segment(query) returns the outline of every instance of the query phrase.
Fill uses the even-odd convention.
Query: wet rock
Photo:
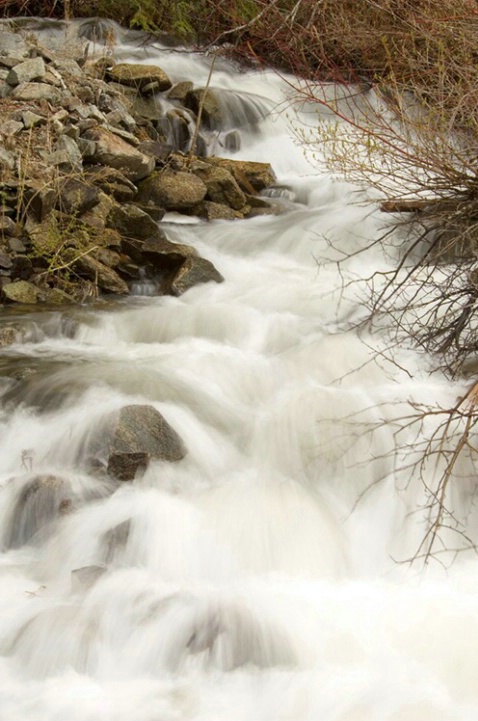
[[[162,271],[174,270],[176,272],[186,259],[197,256],[197,251],[192,247],[184,244],[174,243],[168,240],[164,234],[160,233],[154,238],[150,238],[142,244],[140,249],[141,257],[149,262],[156,269]]]
[[[13,324],[9,324],[0,326],[0,347],[5,347],[13,344],[19,341],[22,335],[20,326]]]
[[[118,83],[134,87],[140,90],[150,83],[154,82],[158,82],[158,90],[164,91],[172,87],[172,83],[166,73],[160,68],[154,65],[144,65],[124,63],[120,63],[111,68],[108,72],[108,77],[112,80]]]
[[[155,162],[153,158],[142,153],[124,140],[116,135],[102,128],[97,128],[87,131],[85,135],[86,139],[95,141],[95,151],[93,155],[87,158],[90,162],[95,162],[118,169],[130,180],[135,181],[146,177],[154,170]]]
[[[181,102],[185,101],[187,94],[193,90],[193,83],[190,81],[181,81],[172,87],[167,94],[167,97],[172,100],[177,100]]]
[[[186,152],[189,148],[191,137],[191,119],[189,115],[183,111],[178,109],[175,109],[168,112],[165,119],[166,123],[165,131],[169,141],[176,150],[182,152]]]
[[[146,467],[150,460],[179,461],[185,456],[186,450],[179,436],[156,409],[147,405],[131,405],[123,407],[112,423],[109,446],[107,451],[108,459],[108,473],[122,481],[133,480],[138,470]]]
[[[93,586],[107,571],[106,567],[102,566],[91,565],[76,569],[71,572],[72,590],[74,592],[87,590]]]
[[[124,236],[137,239],[145,239],[155,234],[158,230],[156,222],[145,212],[134,205],[128,204],[114,206],[111,210],[107,220],[107,225],[115,230]]]
[[[186,96],[185,103],[186,107],[190,108],[197,115],[202,104],[202,112],[201,121],[210,129],[219,128],[223,121],[223,112],[217,91],[210,89],[201,88],[188,92]]]
[[[44,298],[41,290],[31,283],[23,280],[7,284],[2,287],[2,293],[6,301],[23,304],[35,304]]]
[[[72,496],[69,484],[62,478],[52,475],[42,475],[29,480],[24,486],[18,497],[14,510],[11,516],[11,521],[5,532],[4,543],[7,548],[18,548],[35,539],[41,531],[54,521],[60,518],[72,505]],[[24,464],[29,462],[28,450],[24,450]]]
[[[6,79],[7,83],[15,86],[32,81],[42,79],[46,73],[45,64],[42,57],[35,57],[14,66],[10,71]]]
[[[74,215],[80,215],[98,205],[100,193],[99,189],[79,179],[70,178],[63,182],[60,189],[57,205],[63,212]]]
[[[223,277],[211,262],[203,258],[197,257],[189,257],[182,265],[179,269],[170,286],[169,291],[172,295],[179,296],[191,288],[199,284],[213,281],[219,283],[224,281]]]
[[[224,139],[224,148],[229,152],[237,152],[241,147],[241,137],[239,131],[235,130],[228,132]]]
[[[179,211],[192,208],[204,199],[208,188],[201,179],[190,173],[165,170],[164,172],[155,173],[139,185],[137,200],[143,207],[162,208]]]
[[[126,520],[108,531],[102,536],[102,544],[105,548],[105,561],[108,563],[112,562],[117,552],[126,546],[131,528],[131,520]]]

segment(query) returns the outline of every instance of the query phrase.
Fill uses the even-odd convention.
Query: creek
[[[437,563],[410,563],[430,525],[430,492],[441,472],[440,462],[418,463],[440,419],[430,416],[414,424],[406,420],[420,409],[452,407],[466,386],[433,371],[433,359],[397,337],[386,317],[367,331],[371,277],[399,264],[405,241],[397,230],[385,245],[376,243],[386,220],[363,191],[331,175],[321,162],[321,148],[306,148],[297,137],[317,122],[318,107],[291,103],[291,81],[272,71],[242,70],[218,58],[211,83],[227,102],[228,128],[239,132],[241,149],[227,155],[220,132],[205,137],[211,154],[272,163],[287,212],[277,216],[205,223],[169,213],[162,223],[170,240],[190,244],[215,265],[226,282],[199,285],[178,298],[150,296],[140,283],[135,297],[68,309],[16,314],[27,331],[23,342],[1,349],[0,474],[0,721],[409,721],[470,721],[478,719],[478,563],[473,553],[446,551],[460,546],[461,534],[444,530]],[[109,415],[127,404],[148,404],[160,411],[184,441],[189,453],[179,463],[153,462],[133,483],[118,483],[87,462],[91,442]],[[159,64],[173,80],[206,85],[209,58],[119,32],[113,53],[119,60]],[[461,458],[447,496],[447,509],[473,540],[477,531],[473,458]],[[37,478],[48,488],[41,500]]]

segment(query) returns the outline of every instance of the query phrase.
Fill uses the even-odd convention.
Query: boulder
[[[27,181],[23,196],[24,208],[29,216],[32,216],[36,221],[41,222],[45,219],[54,208],[57,198],[56,192],[46,184],[40,182]]]
[[[202,162],[195,165],[194,170],[195,175],[201,179],[205,184],[207,188],[207,197],[215,203],[229,206],[235,210],[240,210],[246,203],[246,198],[232,174],[225,167],[213,166]]]
[[[76,272],[97,284],[100,289],[108,293],[112,293],[124,295],[129,295],[129,289],[126,283],[115,271],[89,255],[83,255],[74,260],[72,265]]]
[[[122,84],[134,87],[141,90],[150,83],[158,83],[157,89],[161,91],[167,90],[172,87],[172,83],[166,73],[160,68],[154,65],[144,65],[128,63],[119,63],[108,70],[108,77],[113,81]]]
[[[67,214],[80,215],[98,205],[100,197],[100,192],[98,188],[83,181],[75,178],[71,178],[64,181],[61,185],[57,202],[57,207]]]
[[[60,103],[62,98],[62,92],[58,89],[46,83],[31,82],[27,82],[16,86],[11,94],[11,97],[19,101],[40,101],[45,100],[53,105],[56,105]]]
[[[160,233],[156,237],[148,239],[141,247],[141,256],[146,260],[155,268],[163,271],[173,268],[177,270],[187,258],[193,257],[197,256],[197,252],[193,247],[183,244],[175,243],[168,240],[164,234]]]
[[[123,236],[136,239],[145,239],[155,234],[158,230],[156,222],[144,211],[132,204],[115,205],[110,212],[107,219],[107,226],[117,231]]]
[[[115,134],[103,128],[95,128],[85,132],[86,139],[95,141],[95,152],[90,156],[86,156],[85,159],[91,162],[96,162],[120,170],[129,180],[133,181],[140,180],[152,173],[155,167],[155,159],[141,152],[126,141]]]
[[[176,432],[156,409],[147,405],[130,405],[122,408],[112,421],[111,426],[108,432],[107,449],[108,463],[107,467],[108,473],[121,481],[133,480],[138,469],[146,467],[150,460],[160,460],[173,462],[181,460],[186,454],[186,450],[182,441]]]
[[[19,34],[2,30],[0,33],[0,56],[15,59],[19,62],[28,55],[28,46]]]
[[[177,172],[169,170],[157,172],[139,184],[139,191],[136,201],[147,209],[149,207],[155,208],[159,207],[168,210],[182,211],[192,208],[203,200],[207,192],[207,188],[204,182],[197,176],[184,171]]]
[[[35,304],[44,299],[44,296],[40,289],[28,281],[22,280],[4,285],[2,289],[2,293],[6,301],[24,304]]]
[[[172,295],[179,296],[196,285],[212,281],[219,283],[224,281],[223,277],[211,262],[203,258],[197,257],[191,257],[186,259],[179,269],[170,285],[169,291]]]
[[[18,64],[11,69],[6,79],[7,83],[11,85],[17,86],[21,84],[35,80],[42,79],[45,75],[46,70],[43,58],[39,57],[35,57]]]
[[[71,171],[80,172],[82,168],[82,153],[74,139],[66,135],[60,135],[60,136],[54,146],[53,152],[48,155],[48,160],[51,165],[59,166],[59,169],[64,172],[69,172]]]
[[[98,167],[86,173],[87,180],[98,187],[105,193],[111,196],[119,202],[129,202],[136,196],[137,192],[136,186],[118,170],[110,167]],[[145,152],[140,147],[139,149],[141,152]]]
[[[201,88],[189,91],[185,99],[185,106],[191,109],[197,115],[202,104],[202,114],[201,119],[205,126],[211,129],[219,128],[223,121],[223,111],[219,99],[217,91],[210,89]]]
[[[233,175],[241,189],[246,193],[252,193],[259,192],[275,184],[276,182],[276,177],[269,163],[265,163],[249,161],[244,161],[228,159],[213,156],[204,159],[204,161],[216,167],[225,168]]]

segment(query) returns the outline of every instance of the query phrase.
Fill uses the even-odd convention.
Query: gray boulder
[[[40,56],[35,58],[32,58],[13,67],[10,71],[6,79],[7,83],[16,86],[28,82],[41,79],[45,76],[46,70],[44,61]]]

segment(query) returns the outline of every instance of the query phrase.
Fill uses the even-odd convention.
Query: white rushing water
[[[239,113],[242,148],[231,157],[271,162],[280,183],[290,188],[287,214],[232,222],[186,223],[172,216],[164,227],[170,239],[191,244],[223,274],[225,283],[198,286],[181,297],[139,297],[103,306],[19,316],[31,332],[28,341],[3,350],[1,362],[21,380],[6,380],[0,419],[0,721],[386,721],[475,721],[478,717],[478,564],[472,554],[442,555],[443,564],[409,564],[427,531],[427,491],[441,474],[439,461],[414,471],[412,466],[439,421],[432,417],[423,424],[406,424],[417,404],[449,408],[465,388],[431,371],[431,359],[395,341],[387,326],[371,335],[353,328],[367,316],[368,277],[397,265],[404,242],[397,236],[386,249],[372,243],[383,227],[383,216],[354,189],[311,162],[291,131],[314,121],[314,114],[297,113],[287,100],[291,88],[272,72],[241,72],[220,61],[214,73],[213,86],[228,91],[232,108],[236,94],[249,94],[261,117],[251,123]],[[186,443],[188,455],[179,463],[154,463],[132,483],[119,484],[87,466],[88,443],[109,413],[132,402],[157,407]],[[162,65],[174,81],[192,78],[198,87],[206,82],[209,60],[136,42],[130,37],[116,49],[118,57]],[[473,466],[460,458],[446,506],[476,535]],[[52,480],[40,505],[34,478],[50,475]],[[94,580],[71,572],[90,565],[107,569]],[[442,541],[455,549],[462,538],[451,532]],[[226,156],[218,135],[209,139],[215,152]]]

